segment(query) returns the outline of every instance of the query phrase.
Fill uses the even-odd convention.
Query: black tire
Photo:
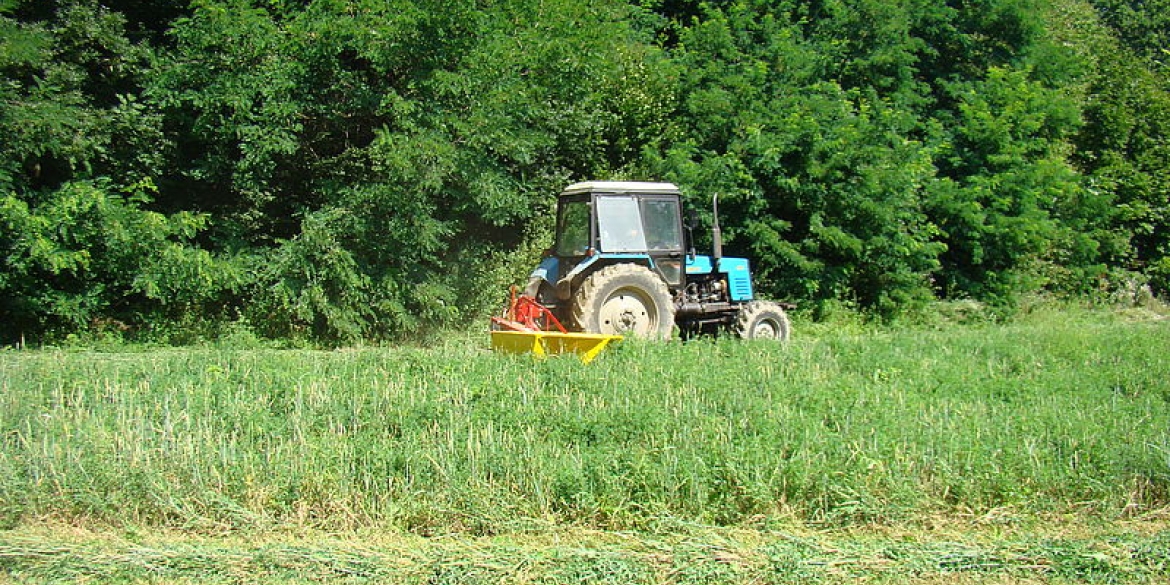
[[[586,278],[575,293],[572,305],[571,318],[576,329],[589,333],[628,335],[650,339],[670,339],[673,330],[675,307],[667,287],[660,277],[646,267],[634,264],[615,264],[598,270]]]
[[[775,303],[766,301],[754,301],[741,306],[734,327],[734,332],[743,339],[773,339],[779,341],[786,341],[790,333],[790,324],[787,316],[782,307]]]

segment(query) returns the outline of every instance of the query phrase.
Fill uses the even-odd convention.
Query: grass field
[[[1003,325],[941,325],[894,329],[803,324],[789,345],[724,341],[658,344],[626,343],[587,367],[568,357],[542,361],[490,353],[484,336],[454,336],[432,347],[305,351],[232,348],[0,351],[0,582],[50,582],[78,578],[130,582],[294,582],[577,583],[845,582],[860,577],[890,582],[1155,582],[1170,580],[1170,323],[1155,313],[1047,308]]]

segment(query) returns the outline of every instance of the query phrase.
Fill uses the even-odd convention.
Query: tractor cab
[[[680,197],[677,187],[663,183],[617,182],[587,182],[572,185],[563,192],[558,203],[556,241],[553,253],[558,268],[557,283],[589,268],[617,262],[633,262],[642,264],[654,271],[672,288],[683,285],[684,273],[682,260],[685,255]]]

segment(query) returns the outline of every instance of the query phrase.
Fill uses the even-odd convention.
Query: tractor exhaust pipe
[[[718,192],[713,197],[713,222],[712,227],[713,255],[713,259],[716,265],[723,256],[721,230],[719,225],[718,214]]]

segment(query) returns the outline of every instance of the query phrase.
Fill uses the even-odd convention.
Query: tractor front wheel
[[[644,266],[633,264],[614,264],[600,269],[585,279],[575,294],[571,314],[572,320],[579,330],[590,333],[629,335],[650,339],[669,339],[673,331],[675,307],[666,284],[653,272]]]
[[[735,332],[743,339],[772,339],[780,341],[788,340],[790,325],[787,315],[781,306],[773,302],[761,301],[755,301],[745,304],[739,311],[734,327]]]

